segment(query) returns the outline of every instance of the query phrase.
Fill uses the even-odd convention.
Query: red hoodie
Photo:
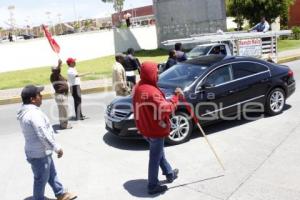
[[[170,132],[170,115],[175,109],[178,102],[178,95],[173,96],[171,100],[167,101],[164,95],[157,86],[158,77],[158,73],[157,64],[152,62],[144,62],[141,67],[141,73],[140,75],[141,79],[134,89],[133,96],[133,100],[134,116],[136,125],[141,134],[147,137],[151,137],[155,138],[164,137],[168,136]]]

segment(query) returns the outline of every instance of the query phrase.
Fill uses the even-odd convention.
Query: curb
[[[102,86],[104,87],[99,87],[83,89],[81,91],[82,94],[89,94],[103,92],[112,91],[112,86]],[[6,99],[0,99],[0,105],[6,105],[10,104],[21,103],[22,101],[20,97],[12,97],[14,98]],[[50,99],[54,98],[54,94],[52,93],[43,93],[43,99]]]
[[[293,61],[298,60],[300,60],[300,54],[297,54],[297,55],[286,57],[279,59],[278,62],[280,64]]]
[[[89,94],[103,92],[112,91],[112,86],[102,86],[104,87],[99,87],[83,89],[81,90],[82,94]],[[12,97],[14,98],[6,99],[0,99],[0,105],[4,105],[11,104],[20,103],[22,102],[20,97]],[[300,60],[300,54],[297,54],[297,55],[286,57],[279,59],[278,62],[280,64],[297,60]],[[45,93],[47,94],[43,94],[43,99],[50,99],[54,97],[54,94],[52,93]]]

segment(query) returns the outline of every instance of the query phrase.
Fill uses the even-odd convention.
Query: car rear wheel
[[[166,143],[173,145],[180,144],[185,142],[189,140],[192,130],[192,125],[190,117],[185,113],[183,112],[178,112],[170,119],[171,125],[171,130],[170,134],[166,139]]]
[[[266,104],[266,113],[272,116],[279,114],[283,111],[285,104],[285,99],[286,101],[285,94],[285,93],[283,89],[279,88],[275,88],[269,93]]]

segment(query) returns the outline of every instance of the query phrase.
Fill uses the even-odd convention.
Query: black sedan
[[[192,109],[202,125],[208,124],[217,120],[233,120],[240,119],[242,114],[253,111],[256,112],[263,112],[269,115],[277,115],[283,111],[286,99],[295,92],[295,83],[292,70],[286,66],[268,62],[258,59],[247,57],[228,57],[216,55],[212,55],[186,61],[186,62],[175,65],[160,75],[158,85],[165,94],[167,98],[171,97],[175,88],[179,87],[183,89],[185,98],[190,108]],[[107,130],[121,138],[141,138],[135,125],[132,110],[132,101],[131,96],[118,98],[112,101],[107,107],[105,119]],[[180,104],[171,118],[171,132],[166,142],[170,144],[179,144],[185,142],[189,139],[194,126],[193,120],[185,104]]]

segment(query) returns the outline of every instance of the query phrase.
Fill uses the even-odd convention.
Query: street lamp
[[[15,7],[14,5],[12,5],[8,6],[8,8],[10,16],[10,20],[9,18],[10,24],[12,31],[14,31],[15,23],[14,13]]]
[[[45,13],[47,16],[49,29],[51,33],[51,26],[54,27],[52,26],[52,22],[50,18],[51,12],[50,11],[46,11]],[[52,29],[52,35],[54,31],[53,32],[53,28]]]
[[[78,18],[76,4],[76,0],[73,0],[73,8],[75,17],[75,21],[79,22],[78,21]]]
[[[59,27],[60,28],[59,33],[60,35],[63,31],[62,28],[61,19],[61,15],[62,17],[61,13],[59,13],[57,14]]]
[[[29,35],[29,22],[28,18],[24,20],[25,22],[25,24],[26,34]]]
[[[51,12],[50,11],[46,11],[45,13],[47,17],[48,21],[48,25],[50,26],[50,16]]]

